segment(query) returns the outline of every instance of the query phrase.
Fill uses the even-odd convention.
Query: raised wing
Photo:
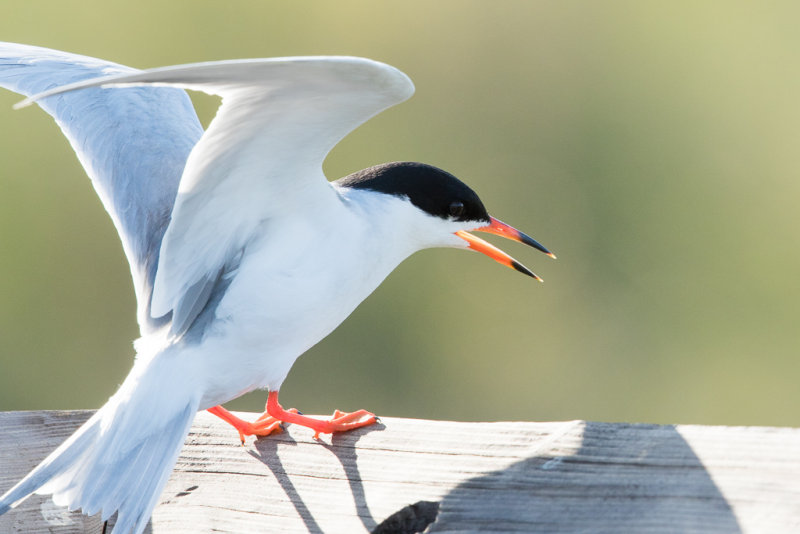
[[[40,100],[39,105],[54,118],[71,144],[117,229],[130,266],[138,302],[138,319],[143,335],[167,320],[156,321],[151,318],[149,304],[162,240],[171,212],[186,159],[203,132],[187,94],[182,90],[170,88],[139,87],[115,91],[97,89],[61,94]],[[30,95],[85,79],[140,72],[128,67],[97,59],[38,47],[0,42],[0,86],[25,95]]]
[[[414,89],[408,77],[393,67],[367,59],[351,57],[298,57],[214,62],[168,67],[74,84],[33,96],[33,100],[84,87],[154,84],[192,89],[223,96],[218,114],[192,152],[184,170],[172,218],[163,241],[150,311],[155,318],[173,311],[172,334],[184,332],[204,306],[221,274],[234,260],[260,224],[288,210],[306,210],[310,199],[332,192],[322,172],[322,161],[337,142],[358,126],[381,111],[410,97]]]

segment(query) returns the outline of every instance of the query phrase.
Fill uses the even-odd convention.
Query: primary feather
[[[151,316],[149,307],[162,238],[167,227],[183,170],[190,152],[203,132],[188,96],[183,90],[171,88],[137,87],[114,91],[106,91],[98,88],[55,95],[39,101],[39,106],[53,117],[71,144],[117,229],[130,266],[138,303],[137,316],[143,335],[151,332],[170,318],[156,320]],[[0,42],[0,86],[28,96],[87,79],[140,72],[129,67],[98,59],[32,46]]]

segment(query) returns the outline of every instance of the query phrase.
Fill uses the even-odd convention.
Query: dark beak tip
[[[555,254],[550,251],[540,243],[537,241],[524,234],[520,235],[524,237],[521,240],[521,242],[530,246],[538,250],[548,256],[554,259],[556,258]]]
[[[520,263],[515,261],[513,261],[511,265],[513,269],[521,273],[531,277],[540,282],[544,280],[529,269]]]

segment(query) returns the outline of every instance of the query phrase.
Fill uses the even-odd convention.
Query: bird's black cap
[[[475,221],[490,222],[490,217],[480,199],[474,191],[450,173],[430,165],[414,162],[393,162],[370,167],[335,181],[338,186],[355,189],[363,189],[407,198],[413,205],[434,216],[461,221]]]

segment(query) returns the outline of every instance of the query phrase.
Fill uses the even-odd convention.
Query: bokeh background
[[[328,158],[325,169],[332,179],[383,161],[418,160],[438,165],[461,177],[482,196],[491,213],[534,236],[558,254],[557,261],[500,238],[497,243],[544,277],[542,286],[477,254],[451,250],[424,251],[407,261],[333,334],[299,360],[282,390],[282,402],[312,414],[364,407],[383,415],[466,420],[539,420],[580,419],[671,423],[800,425],[800,238],[800,4],[793,2],[576,2],[566,1],[242,2],[238,1],[46,2],[4,0],[0,38],[100,57],[141,68],[218,59],[314,54],[353,54],[386,61],[410,74],[418,89],[412,100],[377,117],[345,140]],[[2,91],[0,105],[0,410],[98,408],[130,369],[137,330],[129,273],[116,233],[71,150],[52,120],[38,109],[10,110],[19,97]],[[234,409],[261,410],[264,392],[230,403]],[[205,123],[213,116],[216,102],[207,96],[196,101]]]

